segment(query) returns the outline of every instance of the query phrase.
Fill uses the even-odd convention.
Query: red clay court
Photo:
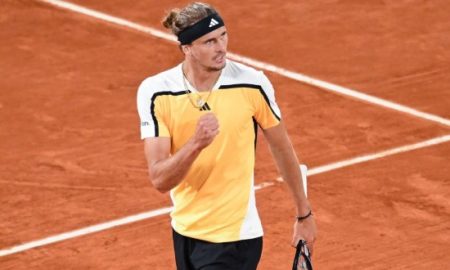
[[[274,85],[278,102],[297,154],[310,169],[308,193],[313,205],[319,230],[313,261],[316,269],[450,269],[450,49],[450,6],[447,1],[388,0],[266,1],[215,1],[210,1],[222,14],[229,32],[231,57],[265,70]],[[175,269],[168,212],[170,197],[154,190],[148,180],[136,109],[136,89],[143,79],[180,62],[183,58],[175,43],[151,29],[163,31],[160,20],[170,8],[184,6],[186,1],[71,0],[76,6],[57,7],[51,0],[1,0],[0,5],[0,201],[0,269]],[[257,203],[265,231],[264,250],[259,269],[290,269],[294,251],[290,246],[294,211],[286,186],[277,180],[278,174],[263,137],[259,136],[255,177],[258,186]],[[111,16],[92,17],[91,9]]]

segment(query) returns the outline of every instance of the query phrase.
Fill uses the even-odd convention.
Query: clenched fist
[[[201,150],[210,145],[219,132],[219,125],[218,121],[216,117],[213,113],[208,113],[201,116],[198,121],[195,133],[193,139],[199,150]]]

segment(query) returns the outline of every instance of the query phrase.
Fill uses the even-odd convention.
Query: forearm
[[[271,150],[282,178],[287,184],[293,196],[297,210],[297,216],[303,216],[310,210],[310,206],[305,194],[305,192],[301,183],[302,179],[301,172],[299,168],[299,163],[296,155],[292,147],[284,147],[282,148],[272,147]]]
[[[301,180],[301,171],[299,167],[298,160],[293,148],[289,140],[286,135],[286,141],[271,148],[272,152],[284,181],[289,185],[289,189],[292,193],[297,207],[297,216],[307,217],[300,220],[296,220],[294,224],[294,232],[291,244],[295,248],[297,245],[300,239],[306,240],[310,253],[313,254],[313,245],[316,239],[317,230],[314,218],[310,213],[311,207],[306,197]]]
[[[161,192],[166,192],[174,187],[180,183],[186,175],[190,168],[193,163],[198,156],[201,151],[197,146],[191,138],[179,151],[178,151],[173,155],[149,165],[149,173],[151,181],[156,188]]]

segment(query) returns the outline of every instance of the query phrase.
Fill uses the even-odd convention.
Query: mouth
[[[218,63],[220,63],[224,62],[225,58],[225,54],[221,54],[213,58],[214,61]]]

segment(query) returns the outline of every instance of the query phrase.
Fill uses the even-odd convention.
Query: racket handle
[[[301,269],[308,270],[313,270],[313,268],[311,260],[309,251],[304,240],[300,240],[297,245],[294,259],[292,268],[293,270],[297,270],[300,263]]]

